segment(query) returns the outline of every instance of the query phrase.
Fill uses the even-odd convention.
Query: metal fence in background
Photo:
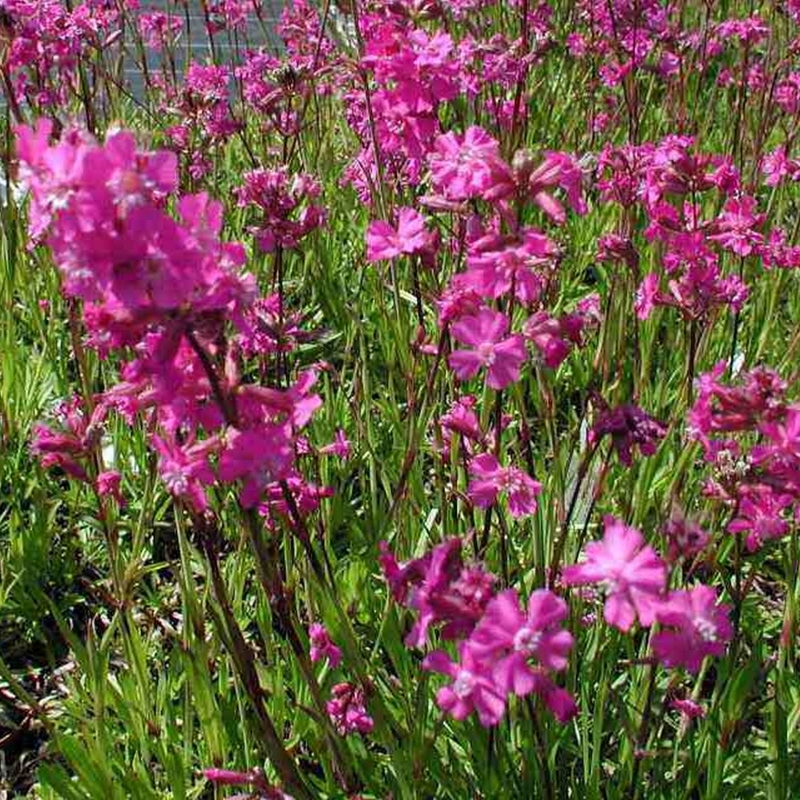
[[[281,42],[274,30],[285,3],[281,0],[262,0],[262,12],[260,20],[254,11],[250,11],[245,24],[234,30],[214,33],[214,47],[220,63],[233,64],[235,60],[234,51],[237,47],[240,53],[247,49],[255,49],[265,45],[276,51],[281,49]],[[180,70],[185,69],[187,57],[196,62],[206,63],[211,61],[211,51],[206,22],[201,3],[196,0],[188,0],[188,15],[184,10],[183,5],[172,0],[142,0],[139,14],[151,11],[164,11],[181,20],[182,25],[181,38],[175,50],[176,67]],[[137,62],[138,57],[126,60],[124,71],[126,81],[136,95],[140,94],[143,86],[141,66]],[[161,68],[161,55],[150,50],[147,54],[147,68],[155,71]]]

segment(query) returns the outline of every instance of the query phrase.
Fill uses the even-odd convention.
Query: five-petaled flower
[[[566,585],[594,584],[605,591],[604,617],[607,623],[625,631],[630,629],[638,617],[640,623],[645,626],[653,624],[666,584],[666,565],[652,548],[646,545],[640,531],[611,516],[606,516],[605,521],[605,531],[603,540],[589,543],[585,549],[585,560],[578,564],[566,567],[562,573],[562,582]]]
[[[509,328],[509,321],[506,315],[484,307],[477,311],[474,315],[464,316],[452,325],[451,331],[454,338],[471,349],[454,349],[449,358],[449,363],[459,380],[464,381],[473,377],[482,369],[486,369],[488,386],[499,391],[519,380],[521,367],[527,355],[523,337],[518,334],[506,336]]]

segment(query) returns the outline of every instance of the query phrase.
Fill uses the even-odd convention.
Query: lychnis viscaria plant
[[[0,288],[0,792],[46,799],[262,798],[629,799],[795,798],[800,794],[798,611],[800,603],[800,405],[798,398],[800,223],[800,6],[795,0],[754,2],[411,0],[289,1],[276,13],[258,0],[184,1],[157,8],[131,0],[0,0],[0,72],[5,110]]]

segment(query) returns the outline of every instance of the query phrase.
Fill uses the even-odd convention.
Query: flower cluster
[[[426,645],[431,625],[440,625],[440,637],[458,642],[458,658],[455,662],[443,651],[437,649],[426,656],[422,667],[449,676],[453,682],[438,691],[438,705],[457,719],[463,719],[475,710],[483,725],[496,725],[504,715],[508,695],[525,696],[535,692],[560,721],[567,721],[576,711],[574,700],[552,680],[551,673],[565,670],[574,638],[560,626],[568,614],[566,603],[548,590],[538,590],[530,596],[526,609],[521,608],[517,592],[511,589],[495,594],[495,578],[478,565],[466,566],[461,557],[462,541],[454,538],[436,546],[422,558],[400,565],[383,542],[381,560],[383,572],[395,600],[415,610],[418,616],[406,640],[407,646],[420,647]]]
[[[70,436],[56,435],[41,426],[33,446],[48,467],[57,465],[83,480],[91,447],[85,442],[111,408],[131,419],[138,414],[148,415],[156,429],[152,441],[167,489],[199,513],[209,510],[208,488],[216,481],[240,485],[240,501],[247,508],[263,502],[280,513],[288,490],[302,513],[310,508],[304,497],[318,497],[320,490],[306,484],[296,468],[297,437],[322,402],[313,390],[317,372],[305,371],[287,389],[274,389],[242,381],[235,351],[224,346],[226,325],[231,325],[247,338],[253,336],[252,313],[257,296],[254,278],[243,271],[244,251],[240,244],[221,242],[222,207],[204,194],[181,196],[176,203],[182,220],[171,219],[164,203],[176,190],[176,160],[170,152],[139,152],[130,133],[114,133],[102,146],[73,131],[50,145],[51,125],[42,121],[36,129],[22,128],[19,133],[20,174],[31,193],[31,232],[51,248],[68,297],[82,301],[90,344],[101,353],[130,348],[136,356],[121,368],[121,381],[96,399],[91,422],[84,422],[76,406],[66,416]],[[108,492],[114,487],[106,478],[103,484]]]
[[[604,615],[606,622],[624,632],[628,632],[637,620],[644,628],[658,623],[660,628],[651,639],[654,655],[667,667],[683,667],[694,673],[698,672],[705,657],[722,655],[734,632],[728,618],[729,606],[717,603],[717,595],[713,588],[700,584],[690,589],[667,592],[667,567],[651,546],[645,545],[641,532],[610,516],[605,518],[605,532],[602,540],[588,544],[585,549],[585,558],[581,563],[564,568],[562,575],[564,586],[593,584],[605,594]]]
[[[726,504],[733,512],[727,527],[731,533],[744,535],[748,551],[756,551],[767,541],[781,538],[789,532],[791,521],[800,517],[800,409],[786,401],[787,383],[769,368],[756,368],[742,374],[732,386],[720,381],[726,370],[726,363],[720,362],[711,372],[703,375],[697,381],[697,398],[689,414],[689,435],[703,445],[706,461],[713,467],[713,475],[707,481],[704,488],[706,494]]]

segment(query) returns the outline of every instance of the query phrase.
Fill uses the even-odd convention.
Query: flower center
[[[178,467],[174,466],[162,472],[162,478],[169,492],[176,496],[184,495],[188,489],[188,479],[185,473]]]
[[[484,342],[477,347],[477,351],[484,365],[488,367],[492,366],[495,360],[494,344],[490,342]]]
[[[458,673],[452,685],[452,689],[454,693],[459,699],[463,699],[469,696],[472,692],[475,681],[473,674],[462,668]]]
[[[706,642],[712,642],[716,641],[717,635],[715,623],[705,618],[701,618],[695,621],[694,626],[697,633],[702,640]]]
[[[527,626],[520,629],[514,636],[514,651],[529,655],[533,654],[538,647],[541,641],[541,632],[535,630]]]
[[[523,484],[518,474],[513,469],[506,469],[501,479],[501,483],[506,492],[510,494],[520,493],[523,488]]]

